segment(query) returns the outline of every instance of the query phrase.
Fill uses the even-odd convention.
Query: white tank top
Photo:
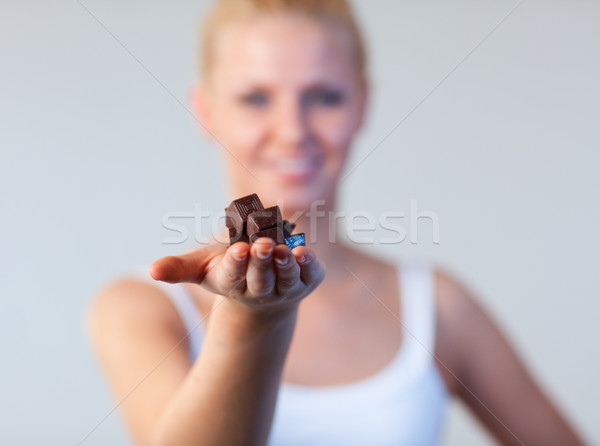
[[[428,265],[418,263],[406,264],[399,266],[401,289],[402,323],[404,328],[402,345],[393,359],[386,367],[365,379],[347,384],[331,386],[307,386],[283,382],[280,388],[268,446],[362,446],[366,445],[385,446],[416,446],[435,445],[439,443],[449,396],[444,383],[434,362],[435,316],[434,281],[432,270]],[[181,317],[189,334],[190,359],[194,361],[201,349],[204,336],[204,328],[200,314],[190,294],[182,284],[172,285],[156,282],[167,293]]]

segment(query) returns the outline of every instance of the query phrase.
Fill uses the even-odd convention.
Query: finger
[[[325,266],[318,260],[314,251],[303,246],[298,246],[292,251],[300,268],[300,277],[302,281],[308,288],[313,289],[321,283],[325,276]]]
[[[275,246],[275,242],[269,238],[261,237],[252,244],[246,277],[246,285],[249,293],[256,296],[269,294],[273,290],[275,283],[275,275],[273,267],[273,254]]]
[[[221,262],[218,267],[217,276],[217,283],[222,295],[226,296],[245,292],[246,287],[246,282],[245,278],[249,254],[249,245],[244,242],[238,242],[228,248]]]
[[[183,255],[164,257],[156,261],[150,266],[149,272],[152,278],[169,283],[190,282],[200,284],[204,279],[210,264],[220,255],[225,251],[226,247],[218,245],[212,245],[189,252]]]
[[[284,295],[294,288],[297,287],[300,282],[300,268],[289,248],[285,245],[279,245],[275,247],[274,257],[276,272],[276,290],[279,295]]]

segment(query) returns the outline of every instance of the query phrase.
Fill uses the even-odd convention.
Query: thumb
[[[174,283],[187,282],[200,284],[204,279],[210,267],[211,262],[225,251],[226,247],[218,245],[212,245],[200,248],[185,254],[177,256],[170,256],[164,257],[154,262],[149,269],[149,273],[153,279],[170,283]]]

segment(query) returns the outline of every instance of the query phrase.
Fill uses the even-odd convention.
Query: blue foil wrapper
[[[290,249],[293,249],[298,246],[306,246],[305,240],[305,236],[304,232],[299,234],[294,234],[284,239],[287,245]]]

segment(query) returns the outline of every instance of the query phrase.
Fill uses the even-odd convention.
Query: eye
[[[340,105],[344,102],[344,94],[340,91],[335,89],[327,88],[316,88],[309,91],[306,96],[305,101],[308,105],[319,105],[329,107],[334,107]]]
[[[243,95],[241,98],[241,102],[247,105],[255,107],[263,107],[267,105],[269,100],[268,95],[263,92],[254,92]]]

